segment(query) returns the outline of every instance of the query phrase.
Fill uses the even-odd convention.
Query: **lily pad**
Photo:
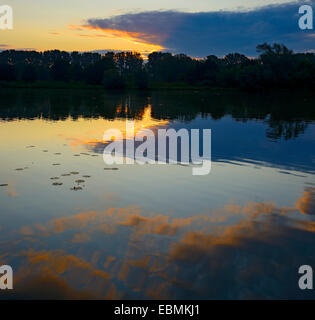
[[[75,182],[79,184],[82,183],[86,182],[85,181],[85,180],[80,179],[75,181]]]
[[[60,178],[58,177],[53,177],[49,179],[53,180],[58,180]]]
[[[71,188],[69,189],[75,191],[83,190],[82,187],[78,187],[80,186]]]
[[[8,186],[8,184],[0,184],[0,187],[4,187]]]
[[[62,174],[61,176],[66,177],[67,176],[71,176],[71,174],[69,173],[64,173],[66,174]]]
[[[91,178],[91,176],[89,175],[84,175],[81,177],[86,178]]]
[[[104,168],[104,170],[120,170],[117,168]]]
[[[79,172],[73,171],[74,172],[70,172],[70,174],[75,175],[79,174]]]
[[[61,164],[59,163],[55,163],[51,165],[55,166],[59,166]]]
[[[59,182],[55,182],[51,185],[56,186],[60,186],[64,184],[60,182]]]
[[[53,153],[56,155],[61,155],[61,153]]]
[[[21,171],[25,169],[22,168],[21,168],[14,169],[17,171]]]

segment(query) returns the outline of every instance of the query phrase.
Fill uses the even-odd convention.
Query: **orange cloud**
[[[175,218],[165,215],[152,213],[148,216],[142,216],[139,207],[111,208],[103,212],[82,212],[72,216],[55,219],[46,224],[23,228],[21,232],[32,237],[43,234],[51,235],[70,230],[76,232],[70,234],[72,242],[80,242],[79,255],[90,250],[90,243],[85,248],[86,241],[92,241],[93,232],[103,231],[110,235],[108,247],[93,253],[88,253],[86,259],[60,251],[26,251],[27,262],[20,272],[25,271],[27,277],[33,272],[40,276],[45,273],[54,275],[56,282],[65,281],[83,289],[100,285],[94,291],[102,297],[117,298],[128,296],[132,290],[142,297],[158,298],[209,297],[225,297],[231,294],[222,283],[230,280],[228,288],[234,288],[233,296],[256,297],[256,287],[251,285],[244,291],[244,284],[251,284],[250,277],[260,278],[256,286],[260,291],[260,280],[270,285],[275,279],[277,273],[286,271],[287,266],[292,267],[291,256],[281,254],[289,248],[295,256],[294,263],[305,258],[301,245],[310,243],[314,240],[315,222],[298,220],[289,217],[289,213],[297,208],[278,207],[273,203],[248,202],[243,205],[229,203],[207,214],[197,215],[186,218]],[[233,225],[215,224],[224,221],[220,216],[232,217],[236,215],[238,219]],[[122,282],[123,292],[117,290],[112,280]],[[123,252],[118,248],[117,254],[112,252],[113,244],[125,247]],[[72,251],[74,246],[62,238],[63,243],[68,243]],[[129,230],[117,230],[125,227]],[[162,242],[160,236],[171,236],[164,237]]]
[[[119,224],[127,226],[132,226],[140,229],[141,234],[152,234],[169,235],[173,235],[175,234],[177,230],[177,226],[168,222],[169,218],[170,217],[159,215],[153,218],[138,216],[139,215],[135,215],[128,217],[126,221]]]
[[[89,235],[88,235],[85,233],[76,233],[73,237],[72,242],[75,243],[85,243],[91,240]]]
[[[303,196],[299,198],[296,205],[299,210],[304,214],[314,215],[315,213],[315,188],[311,187],[309,187],[304,191]]]
[[[96,27],[88,25],[68,25],[68,28],[73,31],[86,31],[99,32],[95,33],[85,34],[80,33],[77,35],[81,37],[98,38],[103,38],[101,37],[119,39],[128,41],[134,44],[140,45],[144,46],[146,53],[150,53],[156,51],[160,51],[165,49],[164,47],[156,43],[158,39],[156,35],[151,35],[144,33],[136,32],[132,32],[124,30],[111,29],[109,28],[103,29],[99,27]]]
[[[38,299],[51,300],[49,299],[68,300],[70,299],[75,300],[89,300],[102,298],[95,293],[88,290],[82,290],[76,289],[69,284],[66,280],[62,278],[58,275],[48,271],[34,274],[30,274],[26,277],[20,278],[15,278],[14,290],[7,290],[0,292],[0,297],[7,299]]]
[[[11,298],[50,299],[98,299],[102,298],[109,299],[113,299],[119,297],[119,293],[114,284],[110,282],[111,276],[103,270],[96,269],[88,262],[75,256],[67,254],[63,250],[51,251],[40,251],[30,250],[23,253],[27,260],[15,274],[15,290],[10,296]],[[90,291],[90,283],[94,284],[94,288],[93,292]]]
[[[88,212],[82,212],[75,215],[63,217],[51,220],[45,225],[41,224],[37,224],[33,226],[24,226],[20,229],[20,233],[27,236],[35,235],[48,236],[54,234],[58,234],[64,232],[68,230],[81,230],[89,228],[92,229],[89,231],[102,230],[108,230],[109,233],[115,232],[115,225],[118,225],[120,221],[124,220],[127,217],[134,214],[138,214],[141,210],[137,207],[133,206],[130,206],[126,208],[110,208],[104,212],[96,212],[92,211]]]

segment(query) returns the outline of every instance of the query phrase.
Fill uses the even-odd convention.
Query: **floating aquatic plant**
[[[56,186],[60,186],[64,184],[60,182],[59,182],[55,182],[51,185]]]
[[[4,187],[8,186],[8,184],[0,184],[0,187]]]
[[[75,191],[83,190],[81,186],[80,188],[79,186],[77,187],[75,186],[72,188],[69,189]]]

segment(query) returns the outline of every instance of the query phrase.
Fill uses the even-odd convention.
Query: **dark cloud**
[[[160,45],[173,52],[183,52],[195,56],[205,56],[211,53],[221,55],[235,51],[251,55],[256,55],[256,45],[265,42],[280,42],[297,51],[315,50],[314,31],[303,31],[299,29],[298,24],[299,15],[298,11],[301,1],[296,1],[285,4],[261,7],[250,11],[228,11],[192,13],[173,11],[156,11],[125,14],[104,19],[89,19],[86,24],[90,28],[127,32],[134,38],[145,43],[152,43]],[[307,3],[315,4],[315,0],[311,0]]]

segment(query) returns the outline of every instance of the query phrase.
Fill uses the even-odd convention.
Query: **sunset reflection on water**
[[[175,94],[149,93],[145,96],[123,94],[114,96],[97,93],[69,93],[62,99],[51,92],[41,98],[35,91],[25,93],[28,98],[7,94],[7,103],[0,106],[0,143],[1,153],[0,184],[7,185],[0,187],[1,216],[0,225],[0,265],[10,264],[14,271],[14,291],[0,292],[1,296],[12,298],[103,299],[195,299],[314,298],[314,292],[298,290],[298,266],[306,264],[315,266],[314,246],[315,242],[315,188],[314,169],[315,129],[313,121],[307,114],[296,119],[281,119],[277,122],[267,120],[274,116],[270,110],[265,117],[255,109],[248,116],[248,107],[252,102],[240,103],[235,97],[219,103],[216,97],[208,97],[214,105],[205,106],[198,94]],[[192,176],[190,167],[171,165],[117,165],[117,171],[106,171],[102,156],[103,134],[107,128],[116,128],[125,132],[126,119],[134,120],[136,132],[144,128],[211,128],[213,133],[213,160],[211,174],[202,177]],[[300,128],[302,122],[304,127],[294,138],[275,137],[275,125],[285,129]],[[68,114],[59,115],[53,104],[54,99],[67,110]],[[48,105],[50,111],[44,114],[36,111],[39,105]],[[21,101],[28,101],[29,115],[25,114],[25,107]],[[231,100],[235,103],[235,111],[231,111]],[[219,117],[218,104],[224,113]],[[184,111],[194,108],[195,114]],[[63,185],[52,185],[56,181]],[[237,143],[240,151],[236,153]]]

